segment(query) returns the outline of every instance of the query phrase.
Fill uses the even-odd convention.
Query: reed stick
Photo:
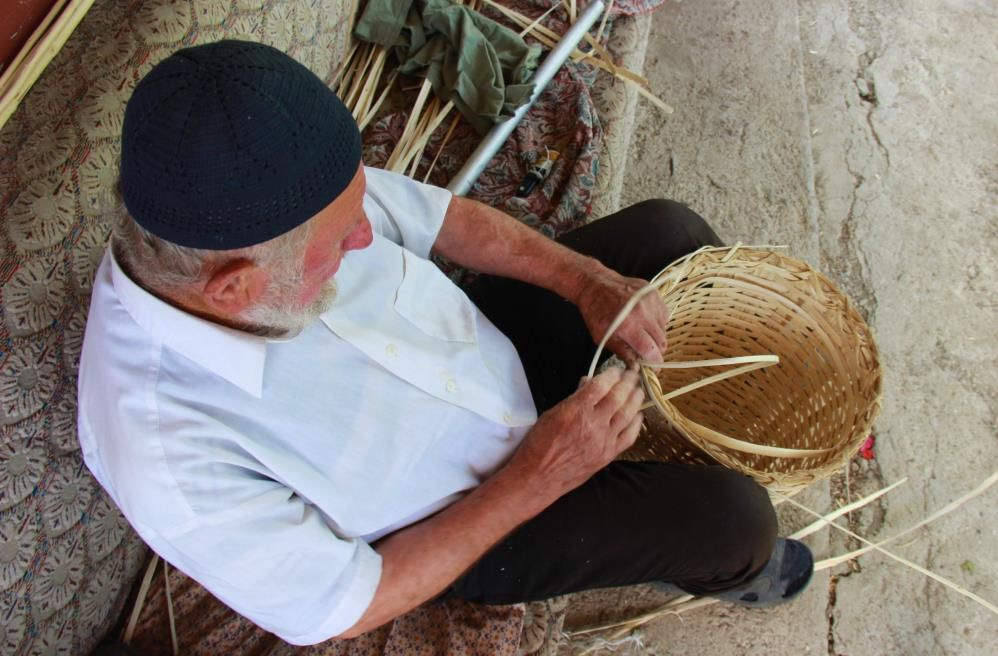
[[[389,170],[397,170],[395,167],[399,160],[403,155],[415,131],[432,85],[428,79],[424,79],[401,136],[387,163],[385,168]]]
[[[423,111],[409,140],[406,144],[393,170],[405,174],[407,168],[414,157],[418,146],[418,142],[421,137],[426,135],[429,124],[432,120],[439,102],[437,98],[433,98],[428,107]]]
[[[613,629],[621,629],[607,637],[613,640],[650,621],[669,614],[677,614],[716,603],[718,600],[706,597],[698,598],[691,595],[683,595],[653,610],[629,619],[605,623],[568,632],[569,637]],[[900,538],[955,510],[972,499],[984,493],[998,481],[998,472],[995,472],[972,490],[958,498],[914,525],[882,541],[876,545],[871,545],[837,556],[821,560],[815,563],[815,571],[822,571],[852,560],[873,550],[878,547]],[[822,528],[841,515],[868,504],[904,483],[908,479],[903,479],[860,500],[822,516],[808,509],[808,512],[819,516],[817,525]],[[790,537],[799,537],[809,526]],[[789,497],[781,496],[781,501],[790,501]]]
[[[167,603],[168,618],[171,636],[172,648],[174,656],[179,656],[179,644],[174,611],[171,586],[169,578],[169,565],[166,560],[163,560],[164,584]]]
[[[34,39],[38,30],[31,35],[34,43],[29,52],[22,57],[26,49],[22,49],[21,58],[17,66],[11,66],[0,79],[0,128],[4,125],[37,79],[63,46],[95,0],[75,0],[63,11],[54,13],[56,6],[48,13],[42,23],[50,26],[39,39]],[[49,17],[58,16],[53,19]]]
[[[158,565],[160,558],[157,553],[153,553],[145,572],[137,594],[135,602],[127,624],[122,636],[122,642],[127,645],[131,643],[136,627],[142,611],[145,605],[152,580]]]
[[[817,517],[830,526],[857,539],[874,550],[881,553],[934,580],[964,596],[968,597],[998,616],[998,606],[942,576],[935,573],[878,545],[873,543],[852,531],[833,522],[826,520],[823,516],[788,497],[781,495],[788,502],[802,510]]]
[[[609,17],[614,7],[615,0],[609,0],[595,38],[596,42],[602,42],[604,31]]]
[[[358,100],[361,93],[369,81],[369,71],[376,56],[377,47],[367,48],[366,56],[362,60],[360,68],[355,72],[351,87],[346,97],[345,103],[349,106],[356,106]]]
[[[522,37],[526,35],[537,28],[543,20],[547,18],[553,11],[559,7],[560,5],[554,4],[546,11],[535,19],[518,34]]]
[[[15,73],[37,44],[47,33],[49,27],[61,13],[69,0],[57,0],[52,6],[32,33],[9,64],[0,77],[0,91],[5,92],[9,81],[14,77]]]
[[[370,48],[370,44],[361,44],[359,47],[352,50],[349,58],[345,61],[341,76],[338,82],[338,93],[346,105],[347,103],[347,96],[351,88],[357,70],[362,64],[363,59]]]
[[[409,175],[414,176],[422,157],[432,135],[451,111],[454,107],[454,103],[450,101],[445,104],[443,108],[436,112],[423,131],[414,146],[414,154],[412,158],[412,166]]]
[[[428,181],[432,172],[435,167],[440,156],[449,142],[459,122],[460,115],[455,115],[451,122],[449,127],[435,155],[424,176],[423,181],[424,183]]]
[[[998,472],[995,472],[975,488],[919,522],[904,530],[879,542],[876,546],[882,546],[899,539],[949,513],[986,491],[998,481]],[[837,557],[826,559],[830,564],[823,567],[830,567],[839,564],[873,551],[875,546],[867,546]],[[823,521],[817,523],[824,525]]]
[[[902,479],[883,489],[877,491],[859,500],[844,506],[833,512],[826,515],[820,520],[816,520],[807,526],[795,532],[788,537],[799,540],[818,531],[826,525],[826,521],[833,521],[838,518],[855,510],[863,507],[891,491],[897,487],[908,481],[907,477]],[[781,502],[785,500],[784,498],[779,498]]]
[[[370,108],[367,113],[358,123],[359,128],[362,132],[368,124],[376,117],[381,107],[387,98],[398,75],[398,69],[392,71],[380,95]]]
[[[330,83],[330,87],[334,92],[338,92],[342,80],[358,48],[358,43],[355,42],[351,47],[338,69]]]
[[[368,115],[373,98],[377,90],[377,84],[382,75],[387,56],[387,50],[383,48],[378,48],[370,72],[366,76],[366,80],[353,111],[355,121],[360,121],[360,119]]]

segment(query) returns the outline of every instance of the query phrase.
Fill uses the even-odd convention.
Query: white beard
[[[304,307],[298,307],[294,302],[294,293],[274,300],[267,299],[241,315],[252,327],[251,332],[266,337],[294,337],[302,331],[332,307],[337,294],[336,284],[330,279],[321,287],[319,296],[311,303]]]
[[[331,279],[324,283],[317,298],[306,306],[299,306],[298,301],[304,281],[304,258],[298,257],[289,262],[279,264],[270,271],[268,283],[262,299],[257,305],[241,313],[240,318],[248,323],[250,332],[267,337],[294,337],[316,320],[323,313],[330,309],[336,297],[337,292],[335,282]]]

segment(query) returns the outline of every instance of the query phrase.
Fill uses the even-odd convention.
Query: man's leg
[[[488,553],[451,586],[446,596],[493,604],[537,600],[580,590],[666,580],[698,594],[721,592],[739,586],[759,572],[769,560],[776,537],[777,522],[766,492],[748,477],[724,468],[679,465],[651,462],[614,462],[511,534]]]
[[[581,377],[585,375],[596,347],[576,307],[553,293],[526,283],[496,276],[482,275],[474,282],[468,291],[470,297],[484,313],[514,344],[523,362],[538,411],[544,411],[574,392]],[[625,276],[649,279],[671,262],[705,245],[720,245],[720,240],[703,219],[693,211],[673,201],[653,200],[637,204],[563,235],[558,241],[577,251],[593,257]]]

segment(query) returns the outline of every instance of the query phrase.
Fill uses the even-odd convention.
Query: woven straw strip
[[[663,395],[661,400],[670,400],[672,399],[714,383],[745,373],[770,366],[779,362],[778,358],[773,361],[765,361],[752,363],[729,371],[710,376],[694,383],[689,384]]]
[[[820,449],[816,450],[775,447],[752,443],[732,438],[700,424],[691,421],[690,424],[701,431],[700,437],[714,444],[741,452],[778,458],[802,458],[811,457],[829,452],[831,449]]]
[[[680,369],[730,365],[757,362],[766,362],[774,364],[779,362],[779,356],[768,354],[770,355],[762,355],[742,356],[727,358],[681,361],[656,363],[645,361],[638,362],[641,366],[653,369]]]

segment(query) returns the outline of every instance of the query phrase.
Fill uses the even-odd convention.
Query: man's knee
[[[764,488],[747,476],[731,470],[719,467],[711,473],[710,493],[717,507],[725,509],[726,520],[720,530],[728,536],[729,544],[735,545],[749,569],[758,569],[765,565],[771,555],[778,533],[778,524],[775,512],[768,494]]]
[[[643,201],[629,207],[628,211],[633,212],[635,219],[641,223],[641,231],[648,239],[672,242],[680,241],[686,244],[685,248],[691,251],[706,245],[721,245],[722,243],[714,231],[703,217],[682,203],[667,199],[657,198]]]

